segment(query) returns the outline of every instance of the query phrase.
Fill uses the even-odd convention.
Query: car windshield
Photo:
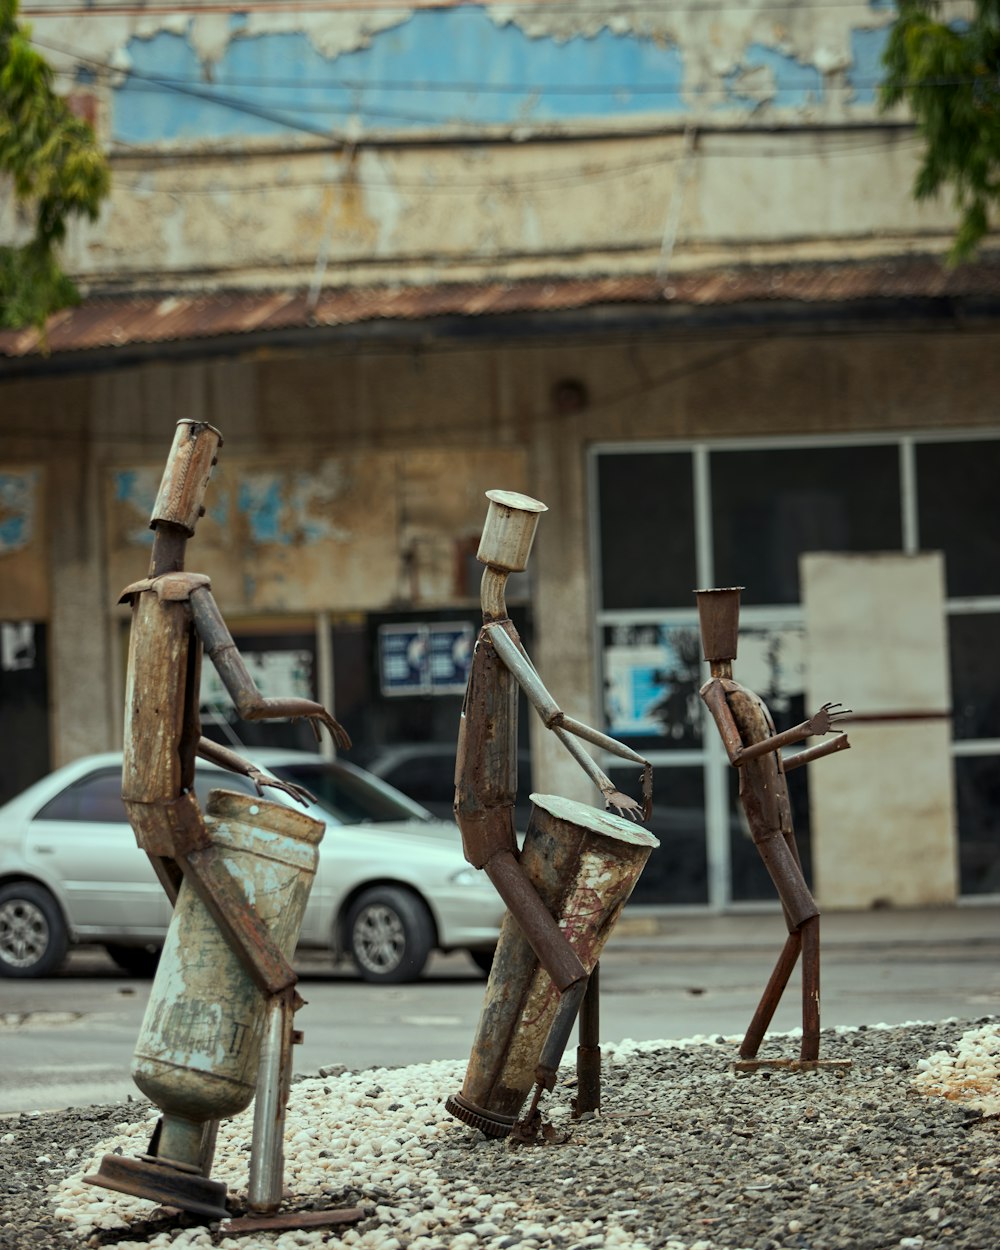
[[[424,808],[387,786],[375,785],[366,778],[327,762],[270,765],[268,771],[281,778],[303,786],[315,796],[318,803],[340,823],[349,825],[370,822],[394,822],[432,819]]]

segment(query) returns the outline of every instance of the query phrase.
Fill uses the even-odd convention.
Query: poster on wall
[[[699,632],[695,626],[651,623],[608,626],[604,631],[603,668],[606,718],[610,734],[624,738],[651,737],[663,740],[658,746],[698,749],[702,740],[702,705],[698,692],[709,671],[703,660]],[[780,728],[801,711],[804,685],[803,627],[797,624],[749,625],[740,630],[738,657],[733,669],[735,678],[764,698]]]
[[[241,648],[239,653],[262,697],[297,697],[307,699],[315,698],[313,670],[314,658],[312,651],[307,649],[277,649],[245,650]],[[231,697],[214,667],[208,661],[202,665],[201,679],[200,714],[207,723],[233,722],[239,719]]]
[[[694,747],[700,744],[701,724],[698,695],[701,653],[697,629],[686,625],[643,624],[610,626],[604,630],[604,686],[606,717],[610,733],[618,738],[653,737],[669,739],[673,745]]]
[[[424,623],[380,625],[378,634],[380,690],[384,696],[451,695],[465,693],[475,639],[475,630],[469,622],[429,622]]]

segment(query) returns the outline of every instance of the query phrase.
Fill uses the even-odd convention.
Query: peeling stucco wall
[[[313,457],[285,455],[281,461],[222,456],[206,500],[207,511],[189,551],[188,567],[211,575],[214,594],[225,610],[237,613],[384,610],[401,603],[427,608],[441,607],[469,597],[462,556],[481,525],[484,491],[495,486],[524,491],[526,484],[526,459],[523,450],[487,451],[464,449],[400,453],[375,451]],[[153,536],[147,524],[163,467],[150,464],[109,467],[104,487],[110,582],[119,590],[144,573]]]
[[[114,158],[114,190],[98,223],[76,223],[65,252],[73,273],[99,286],[245,286],[437,281],[660,269],[668,235],[671,269],[818,255],[838,260],[876,239],[882,251],[946,249],[955,218],[950,203],[911,199],[920,141],[877,110],[880,56],[894,12],[886,2],[771,4],[755,0],[734,8],[698,0],[677,10],[626,2],[611,17],[588,6],[444,4],[352,12],[251,1],[242,9],[203,11],[200,5],[85,6],[38,0],[24,8],[40,47],[59,70],[60,87],[85,97]],[[747,248],[778,249],[771,257],[750,257]]]
[[[45,473],[40,466],[0,466],[0,616],[2,620],[45,620],[49,607],[48,583],[44,562],[47,549],[47,528],[45,522]]]
[[[763,0],[723,9],[709,2],[656,13],[647,3],[621,4],[611,17],[586,6],[469,5],[356,12],[267,8],[198,13],[197,3],[176,11],[102,16],[99,4],[82,6],[80,15],[44,17],[45,3],[27,6],[39,36],[60,68],[102,76],[109,90],[109,134],[123,143],[220,142],[317,134],[357,139],[375,134],[462,131],[488,126],[523,136],[536,129],[648,122],[678,117],[702,125],[744,119],[833,121],[849,115],[871,116],[879,54],[893,12],[885,3],[803,4],[777,7]]]

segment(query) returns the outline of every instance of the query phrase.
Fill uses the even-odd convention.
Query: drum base
[[[515,1123],[514,1117],[500,1115],[486,1110],[469,1101],[460,1093],[447,1097],[445,1104],[446,1110],[458,1119],[484,1133],[488,1138],[503,1138],[509,1135]]]
[[[96,1174],[84,1178],[85,1183],[93,1184],[202,1216],[212,1221],[226,1219],[230,1213],[225,1205],[226,1185],[185,1169],[154,1160],[150,1156],[131,1158],[106,1153]]]

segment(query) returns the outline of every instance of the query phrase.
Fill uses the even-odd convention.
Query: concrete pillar
[[[535,423],[529,469],[532,493],[550,508],[539,523],[532,560],[534,619],[533,660],[542,680],[565,713],[588,724],[601,727],[594,691],[591,583],[587,558],[588,534],[583,450],[567,423],[555,414],[548,420]],[[532,731],[532,774],[534,790],[600,806],[600,794],[554,735],[544,730],[535,716]]]
[[[109,749],[119,738],[112,716],[113,686],[110,669],[109,594],[104,574],[100,485],[91,440],[80,444],[80,456],[55,458],[50,464],[48,492],[51,582],[50,696],[52,704],[52,762],[55,767],[97,750]]]

